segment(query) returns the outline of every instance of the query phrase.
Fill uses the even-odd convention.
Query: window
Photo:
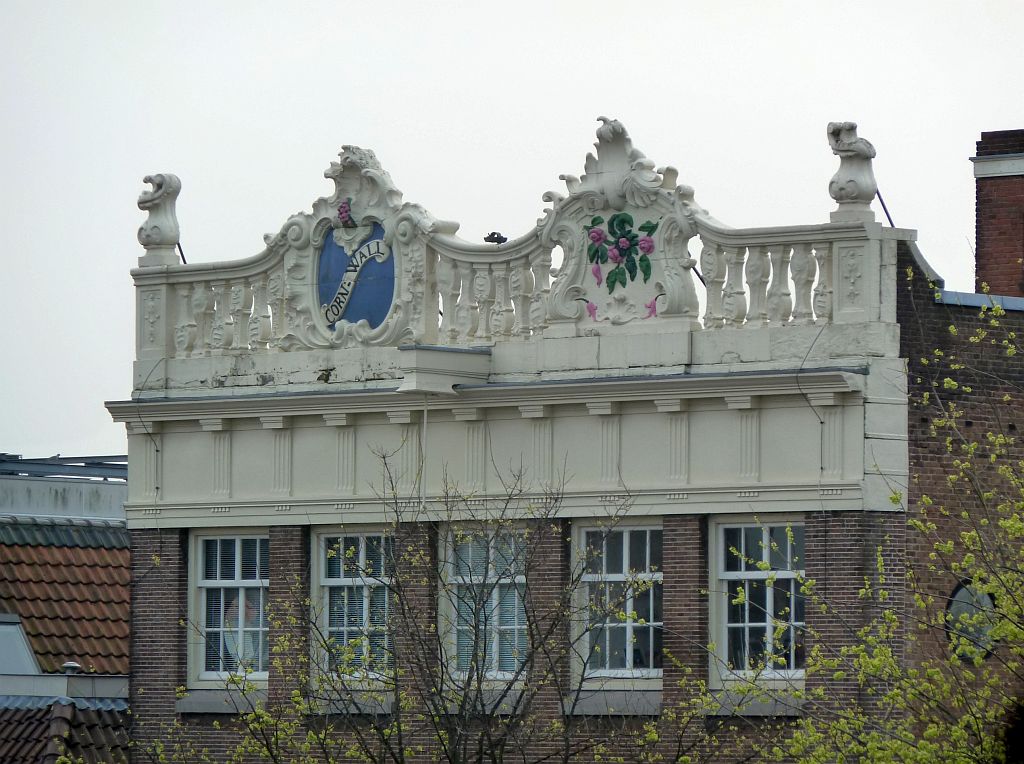
[[[481,529],[456,529],[450,536],[448,547],[449,577],[447,591],[454,624],[455,668],[457,672],[488,678],[510,678],[522,665],[526,655],[528,642],[525,602],[526,592],[525,564],[526,550],[525,537],[520,531]]]
[[[717,560],[720,598],[719,619],[723,629],[718,638],[719,655],[730,672],[762,672],[770,675],[802,671],[805,664],[804,632],[805,622],[805,603],[801,591],[804,562],[804,529],[802,525],[782,524],[719,525]]]
[[[584,531],[585,555],[583,581],[589,617],[589,626],[584,643],[587,674],[597,676],[660,676],[663,662],[662,649],[663,616],[662,611],[662,531],[658,528],[613,529]]]
[[[377,533],[326,536],[321,538],[320,583],[323,592],[324,636],[328,642],[329,666],[332,671],[351,673],[382,671],[392,664],[392,651],[388,627],[389,587],[394,565],[392,537]]]
[[[199,679],[219,679],[231,674],[246,673],[257,679],[266,678],[268,655],[267,591],[269,584],[269,539],[265,537],[203,537],[198,539],[198,566],[197,585],[200,641],[202,646]]]

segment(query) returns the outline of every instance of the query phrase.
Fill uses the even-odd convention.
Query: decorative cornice
[[[645,402],[677,396],[681,399],[690,399],[790,395],[832,392],[841,393],[863,390],[866,368],[842,368],[823,370],[806,369],[744,374],[672,375],[609,379],[597,379],[472,386],[459,389],[457,399],[439,399],[424,401],[422,396],[399,393],[394,390],[320,394],[299,393],[268,396],[245,396],[189,398],[167,398],[108,402],[106,406],[117,423],[137,420],[142,413],[148,421],[198,420],[213,423],[235,418],[258,418],[270,416],[330,415],[342,411],[349,415],[384,412],[390,417],[411,421],[411,415],[426,406],[428,410],[441,411],[459,407],[534,407],[578,404],[581,397],[591,402]]]

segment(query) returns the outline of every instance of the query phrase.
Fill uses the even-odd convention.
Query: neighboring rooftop
[[[128,762],[129,744],[126,728],[127,703],[122,700],[85,701],[63,697],[44,697],[34,698],[0,695],[0,760],[6,764],[34,764],[54,762],[63,754],[77,763]]]
[[[108,456],[85,456],[63,457],[59,454],[44,458],[24,458],[20,455],[0,452],[0,475],[17,475],[35,477],[83,478],[127,482],[127,457],[122,455]]]
[[[80,520],[0,516],[0,613],[17,616],[41,671],[45,673],[59,672],[66,661],[78,662],[84,671],[105,674],[127,674],[129,669],[129,590],[130,572],[129,539],[122,520]]]

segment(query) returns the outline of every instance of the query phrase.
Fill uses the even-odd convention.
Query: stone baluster
[[[524,338],[530,336],[532,329],[532,324],[530,312],[531,297],[534,286],[532,273],[526,258],[520,258],[511,265],[510,280],[510,285],[515,312],[515,321],[513,332]]]
[[[801,243],[794,246],[791,268],[795,294],[793,314],[793,324],[809,324],[814,322],[811,302],[812,288],[816,273],[816,263],[811,254],[811,244]]]
[[[175,358],[185,358],[189,356],[195,343],[197,326],[192,309],[191,295],[192,285],[186,284],[176,284],[175,291],[178,302],[177,313],[177,320],[174,331]]]
[[[250,318],[252,311],[252,291],[248,281],[242,280],[232,284],[230,292],[230,304],[232,324],[234,330],[231,344],[231,348],[235,350],[245,349],[248,345],[248,331]]]
[[[768,309],[766,289],[768,284],[770,265],[767,248],[763,246],[754,245],[749,248],[749,253],[746,266],[746,278],[750,294],[750,302],[747,317],[746,328],[756,328],[768,325]]]
[[[494,264],[493,270],[495,281],[495,302],[492,308],[492,330],[496,336],[509,337],[514,321],[514,314],[509,292],[509,281],[506,263]]]
[[[231,343],[232,331],[226,285],[224,281],[213,281],[212,290],[214,304],[212,326],[209,338],[209,347],[211,355],[222,355],[225,348],[229,347]]]
[[[450,259],[444,256],[439,256],[436,273],[438,288],[442,301],[442,314],[440,328],[440,337],[443,342],[453,343],[457,334],[455,326],[456,306],[459,292],[458,287],[459,283],[456,277],[456,266]]]
[[[193,285],[191,297],[191,306],[196,326],[196,337],[190,355],[193,357],[207,355],[210,347],[210,333],[212,328],[214,308],[213,303],[213,295],[208,284],[203,282],[198,282]]]
[[[261,276],[252,283],[253,299],[253,309],[248,331],[249,348],[253,350],[265,349],[272,336],[272,324],[267,293],[267,280],[265,276]]]
[[[720,245],[713,242],[707,242],[703,244],[700,260],[700,265],[705,281],[707,292],[707,296],[704,320],[705,329],[721,328],[723,324],[723,285],[725,281],[725,262]]]
[[[767,292],[768,314],[770,323],[781,326],[790,320],[792,312],[792,300],[789,285],[789,276],[791,257],[791,250],[790,245],[777,245],[771,245],[770,260],[772,272],[771,283]]]
[[[488,264],[474,264],[473,290],[474,298],[478,306],[478,323],[475,338],[487,343],[491,338],[491,310],[494,300],[493,295],[494,291],[493,284]]]
[[[272,349],[279,350],[282,340],[286,333],[287,324],[285,314],[284,272],[283,267],[270,275],[267,284],[267,289],[272,313],[271,320],[272,335],[269,344]]]
[[[533,274],[534,286],[529,308],[530,316],[530,323],[534,333],[539,333],[546,325],[546,305],[550,290],[550,280],[551,258],[549,250],[533,255],[530,265]]]
[[[818,268],[818,282],[814,289],[813,308],[817,321],[831,322],[832,315],[833,293],[832,248],[829,242],[814,244],[814,253]]]
[[[455,313],[456,327],[456,339],[459,344],[465,344],[475,332],[478,324],[478,307],[474,299],[472,283],[473,279],[472,267],[470,263],[461,262],[457,264],[456,280],[460,285],[458,300]]]
[[[746,295],[743,285],[743,273],[746,254],[746,247],[725,247],[725,261],[727,272],[723,303],[723,318],[726,326],[738,327],[742,325],[747,313],[747,302]]]

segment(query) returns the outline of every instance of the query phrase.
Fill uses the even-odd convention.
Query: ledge
[[[751,698],[751,693],[731,690],[721,690],[713,692],[719,705],[717,710],[709,711],[709,716],[766,717],[798,717],[803,715],[804,700],[785,692],[780,692],[769,697],[763,697]]]
[[[991,308],[998,306],[1007,311],[1024,311],[1024,297],[1018,297],[993,294],[969,293],[942,289],[937,292],[936,303],[964,307],[979,308],[984,307]]]
[[[661,713],[662,699],[662,691],[649,689],[625,690],[582,690],[577,698],[567,698],[562,700],[567,713],[573,716],[657,716]]]
[[[244,693],[236,689],[196,689],[188,691],[186,695],[176,701],[175,709],[177,713],[188,714],[229,714],[234,715],[250,711],[256,705],[261,705],[266,703],[268,695],[266,689],[255,689],[249,690]]]

